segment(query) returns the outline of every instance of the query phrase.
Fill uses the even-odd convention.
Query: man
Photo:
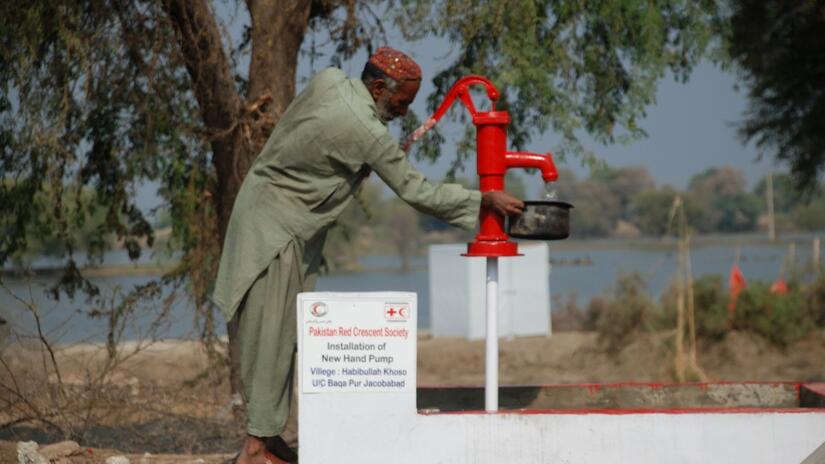
[[[385,126],[396,117],[405,115],[422,82],[420,68],[410,57],[385,46],[370,57],[360,79],[347,79],[342,71],[332,68],[319,72],[288,107],[242,184],[230,219],[213,298],[227,319],[238,318],[242,382],[248,413],[247,436],[237,463],[287,462],[294,459],[279,438],[289,414],[296,335],[296,294],[313,290],[326,233],[371,170],[376,172],[401,198],[418,210],[465,229],[475,227],[481,202],[502,214],[519,214],[523,208],[523,202],[503,192],[477,192],[453,184],[433,185],[414,169]]]

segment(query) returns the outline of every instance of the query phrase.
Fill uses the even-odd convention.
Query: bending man
[[[342,71],[332,68],[319,72],[288,107],[246,177],[239,192],[228,227],[213,298],[227,319],[238,317],[242,383],[248,411],[247,437],[237,463],[287,462],[294,459],[278,439],[289,415],[296,335],[296,294],[313,289],[327,230],[351,200],[367,174],[373,169],[407,204],[458,227],[475,228],[481,202],[502,214],[520,214],[524,203],[503,192],[478,192],[452,184],[432,185],[413,167],[385,125],[396,117],[405,115],[422,82],[420,68],[410,57],[385,46],[370,57],[360,79],[348,79]]]

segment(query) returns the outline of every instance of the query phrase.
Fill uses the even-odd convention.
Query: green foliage
[[[754,230],[757,218],[762,209],[762,202],[755,195],[748,193],[740,193],[727,197],[722,197],[716,198],[712,205],[718,217],[718,222],[715,229],[721,232],[741,232]]]
[[[813,322],[819,327],[825,327],[825,272],[821,272],[818,277],[810,285],[807,291],[806,297],[807,301],[806,302],[808,311],[808,315]]]
[[[693,282],[694,304],[694,311],[697,337],[709,341],[717,341],[723,339],[729,329],[728,323],[728,291],[721,275],[714,274],[703,276]],[[677,311],[676,307],[678,294],[676,285],[672,284],[663,294],[661,300],[662,309],[658,323],[659,328],[667,330],[676,327]],[[687,306],[687,297],[685,302]]]
[[[470,0],[422,1],[401,0],[395,21],[407,38],[422,38],[432,34],[449,39],[455,46],[455,60],[433,78],[436,90],[428,99],[430,110],[434,111],[456,79],[467,74],[480,74],[488,77],[504,92],[499,107],[509,111],[513,121],[510,131],[511,144],[517,149],[523,149],[533,136],[550,128],[564,140],[556,153],[562,157],[572,152],[592,157],[578,138],[583,131],[605,144],[629,140],[645,135],[638,124],[647,106],[653,103],[657,81],[669,71],[684,81],[693,66],[705,53],[718,24],[719,4],[712,0],[693,1],[673,0],[650,2],[641,0],[585,2],[561,0],[527,1]],[[431,157],[438,152],[426,151]]]
[[[609,235],[614,229],[616,220],[619,215],[620,207],[616,199],[612,195],[608,187],[601,183],[590,180],[586,180],[578,185],[574,196],[570,199],[576,207],[571,217],[571,236],[577,238]]]
[[[689,195],[694,205],[702,209],[704,213],[688,221],[701,232],[738,232],[754,230],[758,216],[762,209],[762,201],[753,194],[746,192],[744,176],[740,170],[729,166],[712,167],[695,176],[690,180],[688,190]]]
[[[630,198],[647,189],[654,188],[654,183],[645,167],[633,167],[613,168],[604,166],[594,170],[586,180],[578,182],[572,172],[565,170],[560,171],[559,180],[554,186],[560,199],[572,202],[575,206],[571,232],[574,237],[605,236],[612,233],[619,219],[629,220],[632,215]]]
[[[694,295],[694,305],[696,328],[696,333],[698,337],[711,340],[718,340],[724,337],[727,330],[728,308],[728,290],[725,286],[721,275],[705,275],[694,281],[693,289]]]
[[[791,290],[787,294],[781,295],[775,294],[770,291],[769,285],[761,282],[756,282],[751,284],[739,295],[733,320],[733,327],[740,330],[747,330],[756,333],[778,345],[785,346],[802,338],[815,328],[815,324],[806,308],[804,294],[791,286]]]
[[[825,42],[822,38],[822,32],[825,28],[825,4],[821,1],[799,0],[784,1],[774,0],[735,0],[730,3],[732,11],[728,50],[734,62],[738,65],[749,88],[750,105],[740,131],[743,140],[754,140],[757,146],[790,165],[796,188],[814,188],[817,179],[825,167],[825,88],[822,84],[825,80]]]
[[[818,201],[807,204],[797,206],[790,214],[791,222],[799,229],[809,231],[820,231],[825,230],[825,198]]]
[[[41,193],[35,196],[32,210],[40,212],[32,223],[28,223],[26,253],[21,250],[14,253],[13,258],[18,264],[22,264],[31,257],[39,255],[54,257],[63,257],[67,252],[64,239],[47,232],[57,229],[58,225],[54,222],[56,217],[76,217],[83,221],[69,229],[71,243],[76,244],[79,250],[87,250],[100,252],[111,245],[111,235],[107,236],[100,233],[105,228],[107,211],[94,199],[95,193],[88,189],[82,191],[79,198],[75,198],[74,192],[65,195],[61,204],[62,210],[59,215],[55,215],[48,203],[51,197],[48,185]],[[73,208],[88,208],[85,215],[77,215]],[[4,233],[0,227],[0,234]]]
[[[751,282],[739,295],[731,321],[728,308],[729,290],[723,277],[719,275],[705,275],[693,282],[694,310],[697,339],[712,343],[722,340],[730,330],[746,331],[756,334],[777,345],[784,347],[803,338],[815,329],[825,327],[825,273],[821,273],[814,281],[806,285],[791,284],[787,294],[777,294],[770,291],[770,285],[762,282]],[[620,275],[613,293],[592,299],[586,312],[575,314],[580,325],[587,326],[586,320],[595,321],[594,326],[604,347],[612,351],[619,349],[628,342],[628,337],[639,331],[652,330],[670,330],[676,326],[677,287],[673,284],[663,293],[659,309],[645,294],[644,283],[637,274]]]
[[[760,182],[752,193],[745,190],[746,184],[742,171],[729,166],[709,168],[693,177],[686,193],[666,185],[658,190],[644,167],[596,168],[586,180],[580,182],[572,171],[561,169],[558,181],[553,184],[559,198],[572,202],[576,207],[572,216],[572,232],[574,237],[606,236],[613,233],[619,220],[625,220],[636,226],[644,235],[661,236],[667,232],[670,212],[675,196],[682,196],[689,228],[702,233],[728,233],[756,231],[758,218],[764,213],[765,181]],[[825,229],[825,195],[820,187],[813,188],[806,197],[793,192],[790,176],[779,174],[775,185],[776,195],[780,200],[776,204],[775,213],[781,230],[800,230],[815,231]]]
[[[603,166],[592,171],[589,179],[605,184],[608,188],[610,192],[610,196],[620,205],[619,219],[629,220],[632,215],[631,209],[629,206],[633,197],[642,192],[654,190],[656,184],[646,168],[642,166],[633,166],[618,168],[612,168],[608,166]]]
[[[682,194],[671,187],[667,186],[659,190],[646,190],[635,195],[630,202],[630,219],[644,234],[652,236],[664,236],[668,231],[668,226],[670,222],[670,214],[675,197]],[[703,213],[692,198],[683,196],[684,205],[688,224],[692,224],[698,222]]]
[[[778,230],[793,230],[816,231],[825,230],[825,190],[820,182],[803,191],[796,190],[794,177],[786,173],[774,173],[773,178],[773,195],[775,218]],[[754,188],[754,194],[760,198],[767,198],[767,176],[762,178]]]
[[[213,142],[235,128],[213,127],[218,113],[236,115],[236,123],[250,125],[245,112],[233,107],[207,109],[206,102],[218,101],[202,91],[205,84],[220,92],[219,82],[197,82],[197,75],[215,77],[194,65],[222,66],[221,56],[193,57],[174,31],[184,13],[163,3],[139,0],[134,2],[34,0],[21,5],[6,1],[0,8],[0,178],[10,180],[0,187],[0,213],[4,235],[0,240],[0,264],[14,255],[31,251],[31,239],[59,243],[65,257],[84,245],[99,260],[108,235],[115,235],[137,259],[142,241],[153,243],[151,224],[135,202],[135,190],[146,181],[157,181],[172,220],[173,246],[181,247],[187,257],[177,275],[199,271],[203,281],[219,255],[216,204],[227,214],[244,168],[231,159],[216,167]],[[458,44],[456,59],[434,78],[436,91],[429,101],[433,108],[458,76],[475,72],[489,76],[505,94],[499,106],[512,112],[512,145],[522,149],[533,135],[552,129],[563,135],[565,152],[585,153],[577,137],[582,129],[606,144],[643,135],[636,123],[653,99],[656,83],[668,69],[682,80],[705,51],[717,20],[717,3],[674,0],[656,4],[641,1],[585,3],[574,1],[519,2],[449,0],[440,2],[392,2],[387,6],[408,38],[438,35]],[[361,47],[371,47],[378,31],[370,2],[314,2],[309,23],[295,15],[296,30],[326,31],[336,47],[333,62],[350,56]],[[247,33],[239,44],[224,43],[233,89],[245,95],[253,78],[239,69],[239,57],[254,45],[265,52],[279,44],[252,44],[255,35]],[[443,138],[435,129],[417,147],[418,155],[435,158]],[[92,221],[101,208],[105,218],[86,244],[80,243],[75,230]],[[96,192],[87,204],[64,207],[65,197],[79,198],[84,188]],[[228,144],[241,144],[249,134],[240,130]],[[68,275],[80,276],[72,260],[67,260]],[[204,34],[202,46],[209,48],[209,31],[188,31]],[[414,127],[418,121],[409,118],[405,126]],[[225,150],[238,158],[241,149]],[[609,230],[607,226],[595,224],[593,230]],[[462,153],[474,144],[464,141]]]
[[[594,318],[600,344],[612,351],[617,351],[627,342],[629,337],[641,330],[648,330],[652,328],[655,306],[654,302],[647,295],[644,281],[640,274],[620,274],[610,297],[592,300],[588,308],[589,317]]]
[[[92,262],[101,260],[109,234],[121,240],[134,260],[141,254],[141,241],[153,242],[152,227],[136,203],[134,193],[141,181],[179,174],[178,164],[188,164],[182,177],[189,177],[195,168],[189,154],[197,151],[199,135],[194,133],[194,102],[187,90],[187,77],[173,50],[174,38],[166,23],[160,20],[156,3],[129,2],[114,6],[103,0],[68,2],[43,0],[17,4],[6,2],[0,7],[0,174],[0,229],[5,232],[0,242],[0,265],[11,256],[32,251],[32,243],[49,243],[49,248],[68,257],[78,248],[86,247]],[[80,275],[73,260],[67,257],[65,289],[72,294]],[[169,182],[164,190],[168,199],[179,198],[179,186]]]
[[[775,211],[785,212],[790,211],[800,204],[804,203],[805,197],[802,192],[798,191],[794,188],[794,179],[789,173],[774,173],[772,181],[773,187],[773,198]],[[761,198],[766,198],[767,182],[767,176],[760,179],[754,188],[753,193]]]

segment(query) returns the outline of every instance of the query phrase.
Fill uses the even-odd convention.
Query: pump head
[[[468,110],[477,129],[477,169],[480,191],[505,191],[504,178],[507,170],[511,168],[532,168],[539,169],[545,182],[556,181],[558,174],[550,152],[544,155],[526,152],[507,152],[506,147],[506,129],[510,122],[509,112],[496,110],[495,106],[500,94],[492,82],[481,76],[471,75],[459,79],[446,95],[445,99],[428,121],[412,135],[411,140],[415,140],[435,124],[447,111],[456,99],[460,100]],[[467,256],[518,256],[517,245],[509,241],[504,229],[504,217],[482,206],[480,214],[480,230],[474,242],[469,244]],[[483,85],[491,102],[491,111],[478,112],[469,91],[471,85]]]

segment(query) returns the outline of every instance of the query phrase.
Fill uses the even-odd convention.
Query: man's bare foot
[[[286,461],[282,460],[267,450],[266,445],[266,439],[248,435],[244,442],[242,449],[236,461],[236,464],[286,464]]]

